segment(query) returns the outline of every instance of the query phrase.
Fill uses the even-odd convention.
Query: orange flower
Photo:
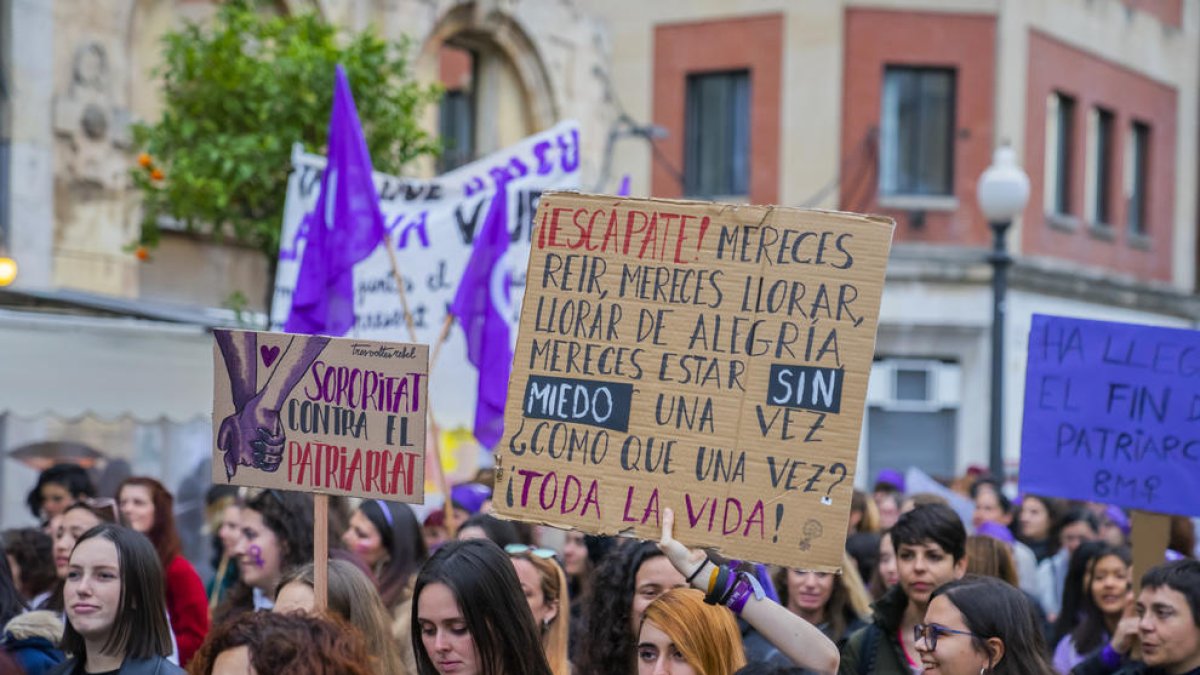
[[[151,179],[156,181],[160,181],[164,178],[164,174],[160,168],[154,168],[150,174]]]
[[[148,260],[150,256],[148,249],[144,246],[138,246],[135,251],[135,255],[137,259],[144,262]]]
[[[150,168],[152,164],[152,160],[151,156],[147,153],[143,152],[138,155],[137,161],[139,165],[144,168]]]

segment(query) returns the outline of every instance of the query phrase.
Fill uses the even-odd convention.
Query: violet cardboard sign
[[[1107,503],[1144,511],[1191,516],[1200,515],[1200,331],[1034,314],[1031,327],[1024,404],[1019,487],[1027,493]]]
[[[827,570],[840,568],[880,302],[893,226],[891,219],[822,211],[546,192],[538,208],[501,442],[497,448],[496,509],[505,517],[598,533],[628,533],[658,539],[664,508],[676,512],[676,537],[689,545],[715,547],[733,558]]]
[[[429,346],[265,332],[214,330],[214,431],[213,482],[416,503],[423,502]]]

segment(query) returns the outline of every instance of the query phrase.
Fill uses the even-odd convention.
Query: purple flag
[[[481,230],[477,232],[472,252],[450,309],[464,329],[469,359],[479,372],[474,437],[485,447],[492,449],[502,436],[504,410],[513,356],[510,339],[510,325],[497,306],[510,304],[508,269],[501,264],[507,253],[510,237],[507,225],[507,187],[503,181],[499,181]]]
[[[328,138],[327,163],[322,178],[320,194],[314,210],[306,215],[303,227],[308,234],[292,300],[292,307],[284,327],[286,332],[344,336],[355,324],[353,266],[367,257],[385,238],[385,225],[372,179],[372,165],[344,69],[338,64]]]

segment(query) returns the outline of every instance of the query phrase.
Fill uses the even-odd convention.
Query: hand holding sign
[[[666,508],[663,514],[662,523],[662,534],[658,547],[670,561],[675,568],[687,579],[693,580],[697,577],[696,573],[707,563],[707,556],[704,551],[697,549],[689,549],[681,543],[673,538],[674,518],[674,511],[670,508]]]

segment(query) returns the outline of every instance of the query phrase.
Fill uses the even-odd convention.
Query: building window
[[[442,146],[442,153],[437,162],[437,170],[442,173],[455,169],[474,160],[477,145],[476,130],[476,86],[479,58],[473,49],[445,42],[439,50],[439,78],[446,91],[438,106],[438,131]]]
[[[1150,126],[1140,122],[1133,122],[1128,139],[1128,146],[1125,153],[1125,184],[1126,214],[1130,235],[1145,237],[1148,233],[1146,216],[1148,181],[1148,169],[1150,134]]]
[[[744,71],[688,75],[686,89],[684,188],[687,196],[710,198],[747,195],[749,191],[749,161],[750,73]]]
[[[1044,211],[1050,214],[1066,215],[1071,212],[1070,192],[1071,178],[1071,162],[1073,146],[1075,104],[1074,98],[1056,92],[1049,95],[1046,108],[1046,132],[1044,162]]]
[[[1088,161],[1088,196],[1089,212],[1086,216],[1091,223],[1099,225],[1111,225],[1112,183],[1112,159],[1113,149],[1114,115],[1111,111],[1097,107],[1092,110],[1089,118]]]
[[[439,172],[444,173],[466,164],[472,161],[474,152],[474,106],[470,90],[458,90],[446,91],[439,105],[439,133],[443,146],[442,154],[438,161]]]
[[[880,144],[880,190],[885,195],[952,195],[955,116],[955,70],[946,69],[887,66],[885,72]]]

